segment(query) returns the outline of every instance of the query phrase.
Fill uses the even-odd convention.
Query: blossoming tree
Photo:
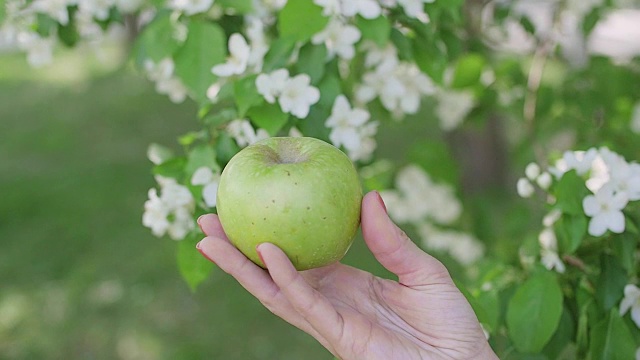
[[[474,0],[33,0],[0,0],[0,49],[23,51],[31,66],[45,66],[52,61],[57,47],[99,47],[102,42],[122,35],[125,28],[136,36],[131,50],[132,63],[174,102],[193,101],[198,105],[198,130],[179,136],[180,151],[152,143],[148,152],[157,184],[149,191],[142,222],[154,235],[178,240],[178,268],[193,289],[213,271],[192,249],[201,236],[194,223],[199,215],[215,211],[217,185],[221,169],[239,149],[269,136],[313,136],[335,144],[357,164],[366,190],[380,190],[391,214],[423,247],[448,263],[501,359],[540,354],[537,358],[592,359],[636,358],[640,340],[640,301],[638,251],[640,216],[640,165],[632,160],[640,158],[640,8],[630,0],[550,0],[541,2]],[[411,138],[382,142],[398,133]],[[479,182],[486,196],[477,197]]]

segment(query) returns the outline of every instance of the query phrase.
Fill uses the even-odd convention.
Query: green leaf
[[[185,172],[188,177],[191,177],[196,170],[201,167],[207,167],[211,169],[215,173],[221,169],[216,161],[216,154],[215,149],[211,146],[206,144],[202,144],[195,147],[190,151],[188,155],[188,159],[185,168]]]
[[[628,281],[627,273],[620,263],[619,259],[611,255],[603,254],[601,257],[601,272],[596,284],[596,299],[599,304],[606,312],[619,303],[623,295],[624,288]]]
[[[200,254],[195,247],[197,243],[201,238],[201,234],[198,232],[192,232],[184,239],[179,242],[177,252],[177,263],[180,273],[189,286],[192,292],[196,291],[198,285],[208,278],[211,272],[214,267],[213,263],[209,261]]]
[[[638,237],[626,232],[614,237],[612,240],[612,246],[614,253],[620,260],[620,265],[626,270],[628,275],[632,275],[635,270],[636,249],[638,244]]]
[[[559,324],[553,336],[545,347],[543,352],[547,355],[549,359],[558,359],[561,353],[574,338],[576,326],[570,310],[566,306],[563,310]]]
[[[287,122],[289,115],[283,112],[277,104],[264,103],[262,106],[251,108],[247,114],[251,121],[259,127],[265,129],[271,136],[275,136],[278,132]]]
[[[425,169],[434,180],[441,182],[445,182],[449,184],[455,184],[458,182],[459,174],[458,164],[452,155],[447,145],[443,141],[436,139],[430,139],[417,142],[411,146],[408,156],[409,161],[418,164]]]
[[[183,157],[177,157],[164,162],[158,165],[153,168],[153,174],[181,180],[184,174],[184,170],[186,163],[186,159]]]
[[[286,66],[288,61],[292,54],[295,47],[296,42],[290,38],[279,38],[271,43],[269,50],[265,56],[263,67],[263,72],[269,72]]]
[[[585,16],[584,17],[582,23],[582,28],[584,35],[589,35],[595,27],[601,18],[600,10],[596,7]]]
[[[264,97],[258,93],[255,81],[258,75],[252,75],[239,80],[234,83],[234,97],[238,110],[238,117],[243,118],[250,107],[261,105],[264,101]]]
[[[74,7],[69,13],[69,20],[66,25],[58,24],[58,37],[62,43],[69,47],[73,47],[80,39],[80,36],[77,30],[76,23],[76,19],[75,15],[76,11]]]
[[[309,75],[311,79],[311,84],[316,84],[323,78],[325,71],[325,65],[327,57],[327,48],[323,45],[313,45],[311,42],[301,47],[296,65],[296,70],[300,73],[305,73]]]
[[[524,30],[530,34],[535,35],[536,29],[534,23],[526,16],[522,16],[520,19],[520,23],[524,29]]]
[[[253,12],[253,7],[252,0],[216,0],[216,3],[225,9],[230,9],[234,10],[238,14],[245,14]]]
[[[480,320],[483,324],[487,326],[489,331],[492,332],[497,330],[500,313],[500,303],[498,293],[499,292],[492,290],[488,291],[482,291],[476,298],[477,303],[481,305],[485,312],[486,317]]]
[[[509,334],[517,351],[525,353],[537,353],[547,344],[556,330],[561,317],[563,297],[561,289],[554,275],[548,271],[534,275],[518,288],[509,302],[506,317]]]
[[[311,0],[295,0],[288,1],[284,8],[280,11],[278,18],[278,30],[281,38],[290,38],[295,41],[304,42],[310,40],[313,35],[323,30],[329,21],[329,18],[322,16],[323,9]]]
[[[575,170],[571,170],[563,175],[561,179],[554,185],[553,192],[557,200],[557,205],[560,210],[571,215],[585,215],[582,206],[582,202],[585,196],[591,193],[585,186],[585,181],[579,176],[577,174]]]
[[[210,70],[215,65],[221,63],[225,60],[225,40],[223,31],[218,25],[208,22],[193,20],[188,26],[188,36],[183,47],[177,53],[175,57],[175,71],[198,102],[203,102],[207,99],[206,94],[207,89],[214,83],[217,78]]]
[[[226,165],[229,161],[240,149],[240,148],[227,132],[221,132],[216,143],[217,162],[222,165]]]
[[[202,121],[206,125],[211,127],[216,128],[238,118],[238,115],[236,110],[232,108],[226,108],[214,114],[210,114],[204,117]]]
[[[392,28],[388,18],[384,16],[380,16],[375,19],[366,19],[358,15],[355,23],[361,33],[363,40],[372,40],[378,47],[383,48],[385,47],[389,40]]]
[[[412,61],[414,56],[413,55],[412,44],[410,40],[401,32],[393,27],[390,34],[390,38],[393,43],[397,49],[398,55],[399,58],[404,61]]]
[[[166,11],[160,11],[152,21],[144,27],[141,33],[137,38],[134,45],[133,53],[138,66],[143,66],[143,62],[147,59],[157,62],[165,58],[170,57],[180,48],[181,44],[175,37],[175,29],[170,19],[170,12]]]
[[[37,13],[36,16],[37,21],[36,24],[36,30],[39,35],[43,37],[49,37],[58,24],[57,21],[49,16],[42,13]]]
[[[628,328],[619,314],[617,308],[612,308],[606,319],[595,325],[591,330],[591,341],[590,352],[592,360],[627,360],[635,358],[636,345],[633,337]]]
[[[318,88],[321,94],[318,103],[315,107],[321,108],[326,112],[328,117],[332,109],[334,102],[338,95],[342,94],[341,85],[341,81],[336,74],[331,74],[324,77],[320,83],[318,84]]]
[[[178,143],[183,146],[185,147],[189,147],[190,146],[197,141],[205,139],[207,135],[205,131],[203,130],[199,130],[201,131],[191,131],[184,134],[178,137]]]
[[[470,53],[459,58],[455,66],[451,87],[456,88],[461,88],[476,85],[479,81],[486,63],[485,58],[478,54]]]
[[[411,51],[414,57],[416,65],[435,82],[442,84],[445,70],[449,66],[447,56],[445,52],[440,47],[435,45],[422,36],[417,36],[411,43]]]
[[[556,222],[555,227],[559,236],[559,247],[561,253],[573,254],[578,249],[581,244],[583,239],[586,234],[588,222],[586,216],[583,214],[575,215],[563,214],[563,216]]]

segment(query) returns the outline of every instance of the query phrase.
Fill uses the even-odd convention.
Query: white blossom
[[[560,273],[565,273],[566,269],[565,265],[560,258],[557,252],[547,249],[542,248],[541,251],[541,262],[546,269],[550,270],[554,270]]]
[[[382,73],[391,71],[397,67],[399,63],[396,47],[390,43],[383,48],[378,47],[378,45],[371,41],[364,41],[360,47],[362,50],[366,52],[365,61],[365,67],[368,68],[376,67],[380,68]]]
[[[250,48],[243,36],[239,33],[235,33],[230,36],[228,43],[229,54],[230,54],[225,63],[216,65],[211,69],[212,73],[221,77],[227,77],[233,75],[238,75],[245,72],[249,60],[250,52]]]
[[[414,165],[408,165],[401,169],[396,176],[395,183],[397,191],[386,191],[381,193],[391,217],[402,223],[418,223],[428,219],[440,224],[450,224],[459,218],[462,211],[462,207],[453,190],[449,185],[434,183],[425,171]],[[390,197],[388,205],[386,196]]]
[[[571,170],[576,170],[577,175],[583,175],[591,169],[593,162],[598,154],[597,149],[593,148],[586,151],[566,151],[563,155],[563,157],[556,162],[555,166],[549,170],[558,178],[562,177],[563,174]]]
[[[306,74],[299,74],[294,77],[287,80],[278,100],[278,102],[281,108],[285,113],[289,113],[301,119],[306,118],[310,110],[310,106],[318,102],[320,98],[320,93],[318,89],[310,84],[310,77]]]
[[[263,129],[259,129],[256,131],[248,120],[242,119],[236,119],[227,124],[226,130],[234,139],[238,145],[238,146],[243,147],[250,145],[260,140],[270,137],[267,131]]]
[[[288,135],[290,137],[301,137],[305,136],[303,134],[297,127],[294,126],[290,128]]]
[[[279,69],[267,74],[260,74],[256,79],[256,86],[258,93],[262,95],[268,103],[275,103],[277,97],[281,95],[285,88],[289,79],[289,74],[287,69]]]
[[[145,1],[146,0],[115,0],[115,5],[118,9],[120,11],[124,13],[133,13],[141,8]]]
[[[214,3],[214,0],[170,0],[168,6],[173,9],[180,11],[190,16],[191,15],[208,11]]]
[[[624,296],[621,301],[619,311],[621,316],[625,315],[626,313],[630,311],[632,319],[636,325],[640,328],[640,289],[635,285],[631,284],[627,284],[624,289]]]
[[[559,220],[562,215],[561,211],[557,209],[553,209],[553,210],[543,217],[543,225],[546,227],[551,227],[558,220]]]
[[[551,186],[552,180],[550,173],[546,172],[542,172],[535,180],[536,182],[540,188],[546,190]]]
[[[405,63],[401,62],[394,66],[377,66],[374,71],[368,72],[363,75],[363,84],[356,89],[356,99],[360,102],[366,103],[378,97],[385,108],[400,119],[404,114],[413,114],[417,112],[419,108],[422,95],[432,95],[435,91],[435,87],[430,79],[418,69],[415,64]]]
[[[154,143],[149,145],[147,152],[147,157],[153,164],[158,165],[166,161],[171,158],[173,154],[171,150],[161,145]]]
[[[484,254],[485,249],[483,244],[471,235],[463,232],[453,231],[449,230],[445,231],[439,229],[428,223],[422,223],[417,226],[418,235],[419,233],[423,245],[429,249],[449,253],[451,257],[463,265],[469,265],[480,259]]]
[[[265,29],[264,31],[265,24],[261,19],[255,16],[246,16],[245,21],[247,24],[246,34],[250,44],[250,52],[248,60],[248,65],[251,66],[253,71],[260,72],[262,69],[264,58],[269,49],[269,46],[265,34]]]
[[[381,8],[379,3],[375,0],[341,0],[341,9],[342,15],[350,17],[358,14],[367,19],[375,19],[381,15]]]
[[[351,17],[358,14],[367,19],[374,19],[381,15],[381,8],[379,2],[375,0],[314,0],[315,4],[323,8],[323,16],[340,16]]]
[[[353,58],[355,54],[354,44],[360,40],[361,34],[356,26],[345,24],[338,20],[331,20],[325,28],[325,29],[313,36],[311,40],[312,44],[323,44],[326,46],[328,53],[328,58],[331,59],[336,55],[342,59],[349,60]]]
[[[469,265],[480,259],[484,254],[484,247],[482,243],[469,234],[463,233],[458,233],[457,238],[453,241],[449,250],[449,254],[456,260],[463,265]]]
[[[583,208],[586,215],[591,217],[588,228],[589,235],[598,236],[602,236],[608,229],[615,233],[622,233],[625,228],[625,219],[622,211],[628,202],[628,198],[626,194],[621,192],[615,193],[611,186],[603,186],[593,195],[586,196],[583,200]]]
[[[180,103],[184,101],[187,96],[188,90],[181,80],[176,77],[171,77],[171,78],[156,82],[156,91],[161,94],[165,94],[169,96],[170,100],[175,103]]]
[[[474,94],[468,90],[453,90],[439,89],[435,94],[435,96],[438,101],[435,111],[442,129],[446,131],[450,131],[460,126],[460,125],[475,105]]]
[[[315,4],[323,8],[323,16],[335,16],[342,15],[342,6],[343,0],[313,0],[314,4]]]
[[[532,196],[535,190],[534,188],[527,178],[520,178],[517,182],[517,191],[518,195],[524,198],[528,198],[528,197]]]
[[[169,211],[168,207],[165,206],[158,196],[156,188],[151,188],[148,192],[149,199],[145,202],[144,207],[145,210],[142,221],[144,226],[150,228],[153,234],[159,237],[164,235],[169,227],[169,222],[167,218]]]
[[[370,121],[365,124],[357,129],[358,135],[360,139],[360,147],[352,149],[347,149],[348,155],[353,161],[362,160],[369,160],[377,146],[377,143],[374,137],[375,137],[379,123],[375,121]]]
[[[17,43],[19,48],[27,52],[27,60],[30,65],[34,67],[40,67],[51,64],[53,61],[53,51],[56,41],[53,36],[47,37],[42,37],[34,32],[20,32],[17,37]]]
[[[560,258],[558,254],[557,243],[557,237],[552,227],[546,227],[540,234],[538,238],[541,249],[541,261],[543,265],[549,270],[555,270],[560,273],[564,273],[566,269],[564,264]]]
[[[626,194],[626,195],[630,201],[640,200],[640,165],[627,163],[621,156],[617,161],[609,164],[609,182],[615,191]]]
[[[78,0],[78,5],[79,11],[91,14],[94,17],[99,20],[106,20],[109,18],[109,14],[110,10],[115,4],[114,0]]]
[[[173,221],[171,221],[167,232],[170,238],[174,240],[180,240],[184,239],[191,230],[195,228],[192,212],[185,208],[176,208],[173,213]]]
[[[429,20],[428,16],[424,11],[424,3],[431,3],[436,0],[392,0],[388,2],[396,2],[401,6],[402,6],[407,16],[419,19],[423,22],[428,22]]]
[[[332,130],[329,136],[332,143],[337,147],[343,146],[348,149],[356,149],[360,147],[361,143],[361,139],[357,129],[368,121],[370,117],[369,112],[363,109],[355,108],[352,109],[347,98],[343,95],[339,95],[335,100],[333,105],[331,115],[324,124]]]
[[[191,184],[203,186],[202,192],[202,196],[204,201],[207,206],[212,207],[216,206],[217,191],[219,183],[220,177],[220,173],[214,173],[211,168],[204,166],[197,169],[193,174],[191,178]]]
[[[62,25],[67,25],[69,22],[69,17],[68,6],[73,5],[77,2],[76,1],[68,0],[36,0],[31,4],[30,9],[40,13],[43,13],[49,16],[58,22]]]
[[[167,234],[174,240],[182,240],[195,226],[192,216],[192,212],[195,205],[195,201],[188,188],[177,183],[174,179],[159,176],[155,178],[160,186],[160,196],[156,189],[150,189],[148,193],[149,198],[144,205],[145,210],[142,220],[144,226],[149,227],[154,235],[159,237]]]
[[[527,165],[525,169],[525,174],[528,179],[532,181],[533,181],[540,175],[541,171],[540,167],[537,163],[533,162]]]
[[[174,76],[174,64],[172,58],[165,58],[158,62],[157,64],[150,60],[145,60],[144,67],[149,79],[156,83],[156,90],[158,93],[168,95],[171,101],[175,103],[183,102],[187,96],[188,90],[179,78]]]

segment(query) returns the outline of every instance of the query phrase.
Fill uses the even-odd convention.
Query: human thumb
[[[361,217],[363,235],[365,242],[377,260],[388,270],[398,276],[399,282],[407,286],[412,286],[437,282],[452,282],[447,270],[442,263],[422,250],[398,227],[392,221],[387,214],[385,205],[380,195],[376,190],[366,194],[362,202]]]

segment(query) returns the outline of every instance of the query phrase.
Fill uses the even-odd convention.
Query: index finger
[[[206,236],[210,236],[225,239],[227,239],[227,237],[217,215],[215,214],[205,214],[198,218],[197,222],[200,228]]]

